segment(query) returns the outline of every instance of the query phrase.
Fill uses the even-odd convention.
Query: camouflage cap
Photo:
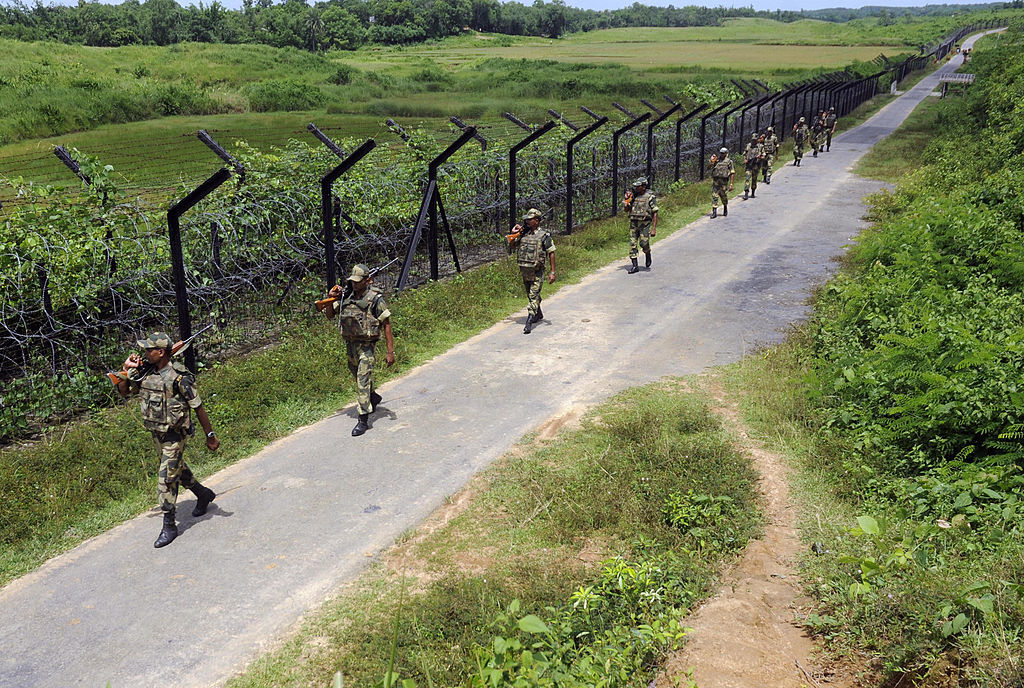
[[[647,177],[638,177],[634,182],[633,186],[648,186],[648,181]]]
[[[724,147],[722,147],[719,152],[722,153],[728,153],[728,148]]]
[[[526,211],[522,217],[523,221],[531,219],[538,219],[542,218],[542,212],[535,208],[531,208]]]
[[[772,133],[774,130],[772,126],[768,126],[765,132]]]
[[[756,131],[751,133],[751,140],[756,140],[759,138],[759,134]]]
[[[138,347],[145,349],[155,349],[159,348],[168,349],[172,347],[173,343],[169,335],[165,332],[156,332],[149,335],[145,340],[137,340]]]
[[[835,106],[831,106],[829,109],[830,112],[834,112],[835,110]]]
[[[370,269],[364,264],[358,264],[354,266],[350,275],[347,279],[348,282],[358,283],[370,276]]]
[[[800,117],[799,120],[800,123],[804,123],[805,121],[805,117]]]

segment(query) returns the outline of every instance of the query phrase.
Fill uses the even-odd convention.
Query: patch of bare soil
[[[796,516],[790,500],[784,460],[749,435],[741,419],[735,402],[727,399],[719,384],[711,379],[710,384],[714,410],[739,440],[741,449],[749,455],[762,476],[760,482],[766,520],[764,535],[749,545],[739,561],[724,574],[720,591],[691,615],[684,624],[693,629],[684,648],[670,656],[655,684],[660,687],[697,685],[701,688],[847,688],[855,685],[853,680],[835,672],[820,655],[817,644],[799,623],[799,618],[809,613],[809,600],[803,598],[796,564],[801,545],[794,526]]]

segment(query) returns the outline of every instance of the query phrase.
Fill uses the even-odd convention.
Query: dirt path
[[[801,545],[795,528],[796,512],[790,500],[785,460],[750,435],[740,416],[735,400],[728,399],[719,384],[712,380],[711,392],[715,403],[714,410],[722,417],[728,430],[738,438],[740,448],[749,456],[762,476],[760,483],[765,519],[764,535],[749,545],[738,562],[724,574],[720,591],[686,620],[685,625],[694,629],[685,648],[669,658],[664,673],[657,682],[659,688],[686,686],[690,677],[701,688],[805,688],[809,686],[844,688],[855,684],[835,674],[819,657],[817,643],[805,633],[798,619],[808,613],[807,602],[802,596],[797,566]]]

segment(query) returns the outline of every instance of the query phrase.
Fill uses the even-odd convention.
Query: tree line
[[[752,8],[657,7],[635,3],[626,9],[598,11],[569,7],[561,0],[536,0],[532,5],[494,0],[331,0],[310,5],[302,0],[244,0],[241,10],[228,9],[217,1],[184,7],[172,0],[127,0],[117,5],[80,1],[77,6],[45,5],[37,0],[32,6],[18,0],[0,7],[0,37],[24,40],[44,40],[105,47],[139,44],[164,45],[187,41],[214,43],[260,43],[280,47],[290,46],[307,50],[354,49],[364,44],[405,44],[455,35],[467,29],[512,35],[558,37],[566,33],[621,27],[666,27],[715,25],[729,17],[764,17],[788,22],[801,18],[800,12],[756,11]]]

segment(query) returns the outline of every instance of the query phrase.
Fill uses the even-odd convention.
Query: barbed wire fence
[[[180,163],[150,167],[142,184],[134,179],[111,195],[89,183],[80,193],[19,180],[9,184],[0,213],[0,408],[0,442],[9,442],[113,397],[101,374],[116,363],[118,352],[153,328],[176,326],[181,337],[212,323],[217,326],[198,348],[202,361],[268,341],[289,313],[312,314],[312,300],[355,264],[381,265],[395,258],[404,259],[375,277],[386,291],[412,287],[504,256],[504,234],[525,208],[538,207],[547,213],[543,224],[556,233],[570,232],[586,222],[618,213],[622,194],[638,176],[649,176],[659,191],[678,181],[697,182],[708,174],[706,159],[722,145],[738,155],[750,133],[772,126],[784,141],[795,121],[834,106],[842,117],[873,96],[885,82],[896,82],[945,55],[968,33],[996,25],[990,22],[961,29],[922,54],[864,77],[837,71],[775,91],[760,82],[736,83],[743,95],[728,103],[706,104],[645,101],[616,113],[554,113],[551,121],[530,124],[516,120],[472,126],[454,118],[450,132],[408,131],[392,120],[376,141],[343,140],[333,148],[307,134],[264,153],[245,141],[232,144],[216,191],[180,174]],[[187,200],[203,191],[182,219],[179,246],[168,238],[166,196]],[[322,199],[323,178],[347,151],[360,150],[370,148],[339,177],[327,202]],[[435,167],[438,204],[426,203],[428,164],[457,139],[460,147]],[[27,174],[42,167],[27,154],[13,159]],[[433,208],[422,225],[425,240],[414,242],[420,215]],[[192,144],[176,158],[195,158],[201,148]],[[181,147],[182,137],[167,137]]]

